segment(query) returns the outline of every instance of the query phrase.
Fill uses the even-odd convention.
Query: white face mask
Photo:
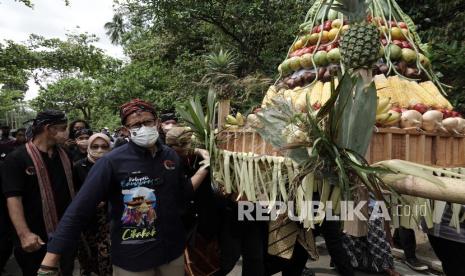
[[[149,148],[155,145],[156,142],[159,136],[159,134],[156,128],[157,127],[150,127],[142,126],[141,128],[137,129],[131,129],[131,141],[132,141],[137,145],[145,148]]]

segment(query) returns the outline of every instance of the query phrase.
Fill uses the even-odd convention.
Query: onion
[[[460,134],[457,130],[458,125],[458,121],[457,118],[447,118],[442,121],[442,124],[446,131],[453,134]]]
[[[425,112],[422,117],[423,119],[422,127],[424,130],[433,132],[437,131],[437,129],[442,127],[441,123],[443,118],[443,113],[437,110],[432,110]]]
[[[401,116],[401,120],[400,122],[401,128],[417,128],[421,127],[423,118],[421,113],[415,110],[408,110],[404,112],[403,112]]]
[[[465,119],[458,117],[456,118],[458,122],[457,129],[457,131],[462,134],[465,134]]]

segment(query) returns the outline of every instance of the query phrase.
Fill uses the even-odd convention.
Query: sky
[[[9,39],[19,42],[25,42],[31,33],[37,34],[49,38],[55,37],[65,39],[65,34],[70,31],[87,32],[91,34],[96,34],[101,40],[94,45],[104,50],[109,55],[120,58],[124,57],[122,48],[111,44],[105,33],[104,24],[112,20],[113,14],[113,0],[70,0],[70,5],[66,6],[64,0],[33,0],[34,6],[32,9],[25,6],[23,3],[12,0],[0,0],[0,40]],[[32,81],[28,81],[29,89],[26,94],[26,100],[30,100],[37,96],[38,89]]]

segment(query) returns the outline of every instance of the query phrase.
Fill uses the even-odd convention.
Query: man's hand
[[[195,148],[194,153],[199,156],[202,157],[203,160],[209,160],[210,158],[209,152],[207,150],[203,149]]]
[[[30,253],[38,250],[45,244],[38,235],[35,234],[31,232],[26,233],[19,236],[21,244],[22,249],[25,251]]]

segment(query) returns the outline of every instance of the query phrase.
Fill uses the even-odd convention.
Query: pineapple
[[[338,2],[333,9],[340,11],[348,17],[350,24],[349,29],[344,34],[341,39],[340,46],[342,63],[346,68],[351,69],[371,68],[372,64],[376,62],[379,56],[380,43],[379,38],[380,35],[377,27],[373,24],[366,21],[368,6],[365,0],[338,0]]]

